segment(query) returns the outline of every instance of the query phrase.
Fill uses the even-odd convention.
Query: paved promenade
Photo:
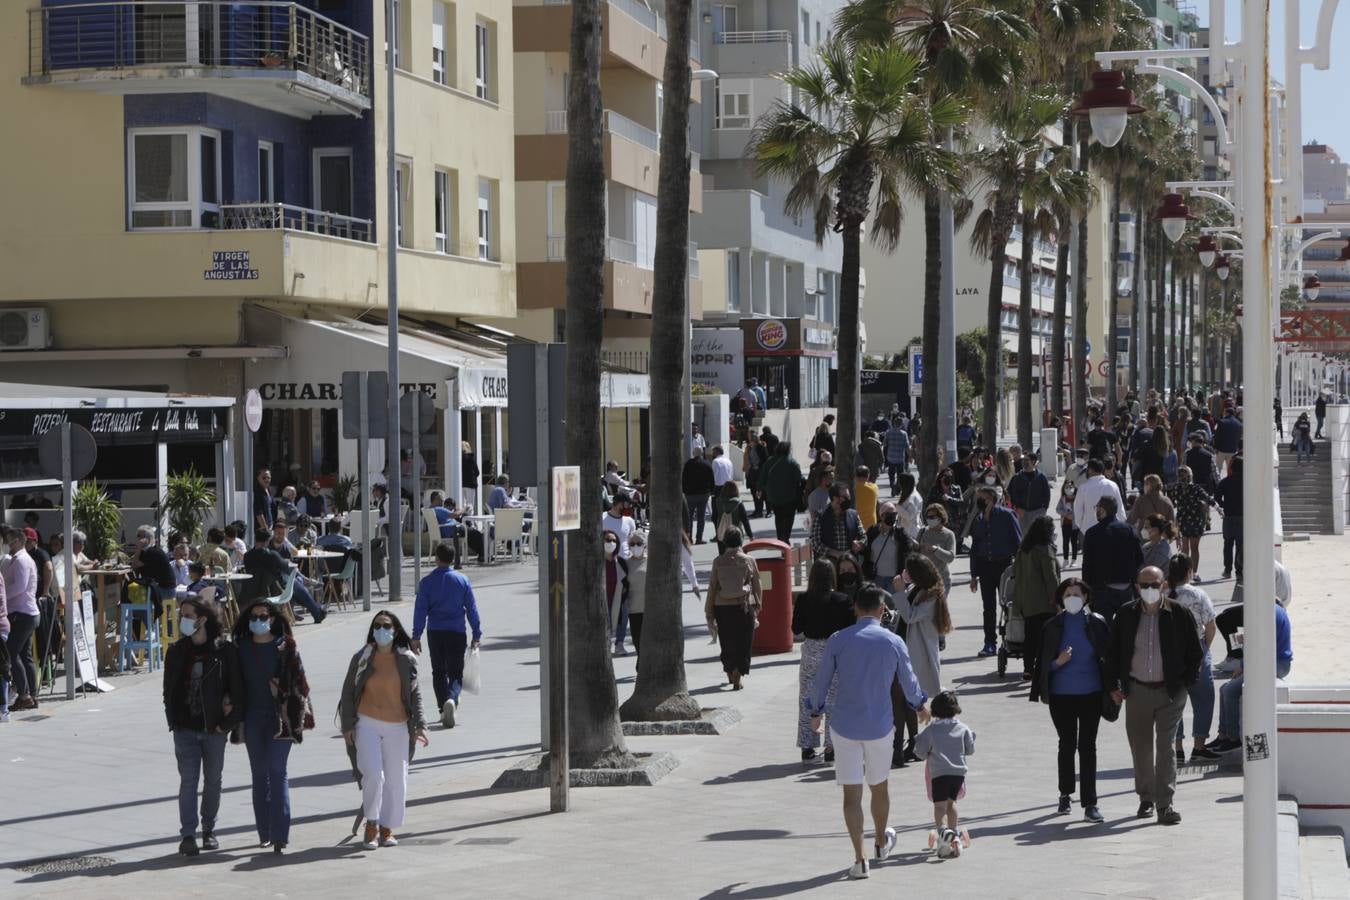
[[[466,570],[477,586],[484,625],[484,694],[465,700],[460,727],[445,732],[437,725],[411,768],[408,818],[399,848],[363,853],[348,836],[359,798],[333,718],[342,671],[365,633],[366,615],[347,613],[298,629],[319,725],[291,755],[293,826],[290,852],[280,858],[257,848],[249,802],[247,759],[242,747],[229,749],[218,833],[223,849],[189,861],[177,856],[176,770],[159,698],[158,674],[116,678],[117,691],[87,700],[54,701],[0,729],[5,803],[0,814],[0,895],[77,897],[286,896],[364,897],[382,891],[412,896],[583,897],[731,898],[888,896],[916,890],[953,897],[1026,898],[1134,897],[1231,898],[1240,894],[1241,779],[1213,768],[1184,768],[1176,802],[1185,822],[1175,829],[1133,819],[1136,803],[1123,725],[1102,723],[1099,786],[1104,826],[1055,814],[1055,736],[1046,707],[1027,703],[1025,686],[995,677],[993,661],[973,658],[980,643],[978,598],[963,586],[964,558],[954,566],[954,632],[943,661],[944,681],[956,688],[979,741],[961,813],[976,842],[962,859],[939,862],[922,850],[931,819],[919,766],[892,772],[893,824],[901,832],[897,855],[861,884],[841,880],[851,856],[830,769],[800,764],[796,747],[797,653],[758,658],[742,693],[727,693],[696,602],[686,596],[688,680],[704,706],[735,705],[745,718],[725,736],[630,738],[634,751],[674,751],[680,765],[656,787],[575,789],[572,813],[551,816],[546,791],[498,792],[489,787],[501,770],[537,747],[540,719],[533,563]],[[1318,681],[1347,674],[1330,628],[1313,629],[1309,623],[1339,619],[1342,577],[1347,540],[1327,538],[1285,547],[1294,575],[1295,679]],[[103,857],[104,866],[80,872],[29,873],[13,866],[26,861],[71,855]],[[630,693],[635,661],[616,659],[621,698]],[[1217,574],[1219,541],[1205,539],[1206,574]],[[1217,602],[1227,601],[1232,582],[1206,585]],[[714,551],[705,545],[695,557],[705,571]],[[410,603],[392,606],[408,620]]]

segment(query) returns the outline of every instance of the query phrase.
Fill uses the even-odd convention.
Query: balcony
[[[793,33],[785,30],[716,31],[713,36],[714,46],[710,66],[721,72],[731,72],[747,75],[766,76],[789,69],[796,63],[796,45]]]
[[[371,220],[352,217],[280,203],[230,204],[221,206],[221,224],[225,230],[283,230],[298,231],[364,242],[374,242]]]
[[[45,7],[29,11],[29,61],[25,85],[56,85],[108,94],[210,93],[300,118],[336,113],[359,115],[370,108],[370,38],[294,2],[228,2],[224,0],[186,0],[179,2],[120,0]]]
[[[725,31],[716,33],[714,38],[716,44],[770,43],[788,43],[792,41],[792,34],[785,30],[760,30],[758,31]]]
[[[601,4],[602,67],[630,67],[656,79],[662,79],[667,40],[667,26],[665,18],[640,0],[610,0]],[[568,52],[571,19],[570,0],[544,0],[533,2],[526,1],[513,7],[514,51],[519,52]],[[698,28],[693,26],[687,54],[691,60],[699,60],[702,52],[697,40]]]

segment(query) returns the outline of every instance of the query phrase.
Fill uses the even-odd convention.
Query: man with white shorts
[[[831,709],[830,725],[835,751],[836,780],[844,792],[844,816],[856,858],[847,875],[851,880],[869,877],[869,862],[864,853],[863,783],[869,785],[875,832],[875,861],[885,860],[896,844],[896,831],[886,826],[889,813],[888,781],[895,727],[890,692],[897,683],[922,723],[928,721],[927,699],[913,671],[905,643],[896,633],[882,627],[880,619],[887,594],[875,585],[860,590],[854,603],[857,623],[830,636],[807,704],[813,727],[819,732],[831,682],[837,677],[837,694]]]

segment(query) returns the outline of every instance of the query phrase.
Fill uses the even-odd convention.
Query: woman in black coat
[[[795,598],[792,619],[792,631],[803,636],[799,671],[798,742],[803,763],[814,760],[821,736],[812,728],[805,700],[810,696],[827,640],[835,632],[855,624],[851,598],[836,589],[836,573],[834,565],[828,559],[816,559],[811,567],[806,591]],[[829,728],[824,727],[825,762],[833,762],[834,751]],[[826,702],[826,727],[836,688],[832,683]]]

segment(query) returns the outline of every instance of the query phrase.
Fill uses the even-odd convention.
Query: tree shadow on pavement
[[[799,762],[784,762],[768,764],[746,768],[730,774],[717,776],[704,782],[705,785],[718,785],[767,781],[775,780],[803,773],[803,765]]]
[[[738,900],[759,900],[759,898],[774,898],[817,889],[833,883],[841,882],[845,876],[840,870],[805,879],[758,886],[742,886],[746,883],[734,883],[704,895],[700,900],[716,900],[716,898],[738,898]]]

